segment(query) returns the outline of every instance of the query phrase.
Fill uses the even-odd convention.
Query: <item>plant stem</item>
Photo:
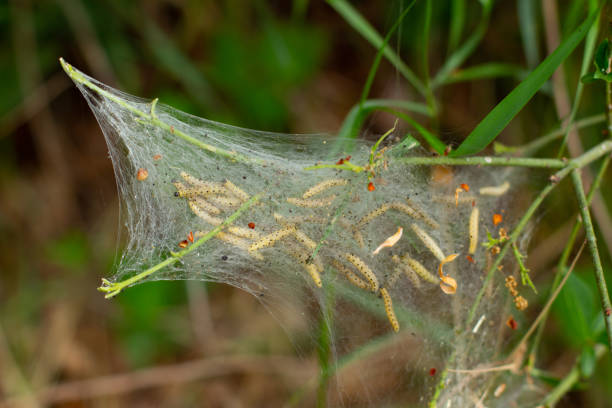
[[[565,132],[565,127],[562,127],[546,134],[524,145],[515,147],[505,146],[497,152],[502,153],[506,151],[509,152],[524,156],[530,156],[547,144],[564,136]],[[577,129],[598,124],[606,121],[606,114],[598,114],[596,115],[590,116],[574,122],[573,126]]]
[[[582,224],[580,217],[577,217],[569,237],[566,245],[557,265],[557,269],[550,291],[555,291],[567,269],[567,263],[573,248]],[[598,189],[610,162],[611,158],[609,155],[603,159],[598,172],[591,186],[591,188],[587,196],[587,204],[590,204],[593,198],[594,194]],[[548,315],[548,311],[542,319],[530,348],[530,360],[533,364],[535,361],[535,356],[545,325]]]
[[[141,110],[127,102],[123,99],[102,88],[97,85],[86,75],[69,64],[62,58],[60,58],[60,63],[65,71],[72,80],[87,87],[106,99],[110,100],[153,125],[166,131],[202,149],[213,153],[223,157],[242,162],[256,162],[258,161],[241,154],[216,147],[203,142],[160,120],[155,113],[155,105],[158,103],[156,98],[151,103],[151,109],[148,113]]]
[[[490,156],[478,156],[459,158],[441,156],[439,157],[411,157],[399,159],[405,164],[414,165],[437,165],[460,166],[466,165],[489,166],[506,166],[523,167],[546,168],[563,168],[567,166],[568,162],[557,159],[531,158],[498,157]]]
[[[172,253],[170,257],[150,268],[128,279],[118,282],[113,282],[103,279],[103,285],[97,289],[106,293],[105,298],[110,298],[116,296],[125,288],[164,268],[165,267],[174,263],[200,246],[218,234],[221,230],[234,221],[245,211],[254,204],[261,198],[261,193],[254,196],[247,201],[239,208],[219,225],[203,236],[190,246],[176,253]]]
[[[555,182],[550,182],[545,188],[541,190],[523,216],[519,221],[517,225],[502,248],[499,254],[489,269],[482,286],[471,308],[465,326],[469,326],[473,319],[477,308],[494,273],[508,251],[510,247],[518,238],[524,228],[539,206],[547,196],[561,180],[567,176],[572,170],[580,168],[590,163],[603,155],[612,151],[612,141],[604,141],[582,155],[569,161],[567,166],[555,173],[551,178]]]
[[[588,203],[585,195],[579,169],[572,170],[572,178],[578,201],[587,239],[593,260],[595,277],[599,291],[602,308],[606,325],[609,346],[612,351],[612,308],[606,284],[602,265],[598,250],[596,238],[590,214],[588,207]]]

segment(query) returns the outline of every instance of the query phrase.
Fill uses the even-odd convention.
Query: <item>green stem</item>
[[[496,157],[490,156],[478,156],[459,158],[441,156],[439,157],[410,157],[400,159],[402,163],[410,165],[437,165],[460,166],[468,165],[485,166],[504,166],[523,167],[546,168],[563,168],[567,166],[568,162],[557,159],[529,158]]]
[[[602,265],[598,250],[596,238],[590,214],[589,207],[584,191],[579,169],[572,170],[572,178],[577,198],[579,203],[579,207],[584,226],[587,239],[593,260],[595,276],[599,292],[607,333],[609,346],[612,351],[612,306],[606,284]]]
[[[596,44],[597,35],[599,31],[599,19],[597,19],[590,29],[586,37],[581,69],[579,78],[581,78],[588,72],[592,59]],[[565,125],[565,130],[560,148],[557,157],[562,157],[565,150],[569,135],[573,128],[573,121],[578,110],[580,104],[584,86],[583,81],[578,81],[576,92],[570,114]],[[591,2],[589,12],[595,11],[598,7],[597,2]]]
[[[536,210],[546,197],[562,179],[566,177],[572,170],[577,169],[589,164],[598,158],[612,151],[612,141],[604,141],[582,155],[569,161],[567,166],[555,173],[551,178],[555,182],[550,182],[536,197],[516,226],[488,271],[482,286],[475,299],[466,321],[466,326],[469,326],[473,319],[477,308],[495,272],[513,243],[515,243],[530,219],[534,215]]]
[[[84,74],[60,58],[60,62],[64,70],[72,80],[85,86],[100,95],[124,108],[147,122],[172,134],[202,149],[223,157],[237,161],[250,163],[258,161],[235,152],[228,151],[205,143],[160,120],[155,113],[155,107],[158,100],[154,99],[151,103],[151,108],[150,112],[145,112],[132,105],[121,98],[100,87],[95,84]]]
[[[496,153],[502,153],[506,152],[515,153],[522,156],[531,156],[541,148],[549,143],[562,137],[565,133],[565,128],[561,126],[561,128],[546,134],[524,145],[515,147],[496,145]],[[573,126],[578,129],[602,123],[606,121],[606,114],[598,114],[576,121]]]
[[[247,201],[237,210],[227,218],[219,225],[196,241],[190,246],[176,253],[172,253],[170,257],[150,268],[128,279],[118,282],[113,282],[103,279],[103,285],[97,289],[106,293],[105,298],[110,298],[115,296],[120,293],[123,289],[168,266],[174,263],[186,255],[187,255],[212,238],[228,225],[234,221],[245,211],[254,204],[261,198],[261,193],[254,196]]]
[[[557,265],[556,272],[551,289],[551,293],[556,289],[567,270],[567,264],[582,224],[581,218],[577,217],[569,237],[566,245]],[[598,190],[610,162],[611,158],[609,155],[604,158],[597,174],[591,186],[591,188],[587,196],[587,204],[590,204],[596,191]],[[535,355],[538,348],[548,315],[547,311],[542,319],[537,332],[531,345],[529,354],[531,363],[535,363]]]

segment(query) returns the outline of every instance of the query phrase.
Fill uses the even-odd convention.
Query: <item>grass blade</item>
[[[562,42],[556,50],[552,53],[523,81],[498,104],[492,110],[476,127],[452,155],[459,156],[478,153],[486,147],[507,125],[551,76],[557,68],[572,52],[582,40],[600,12],[593,13],[566,39]]]
[[[505,77],[513,77],[518,78],[527,76],[527,72],[521,67],[517,65],[504,63],[486,63],[479,65],[477,65],[456,71],[445,79],[444,84],[477,80],[482,79]]]
[[[450,56],[438,72],[432,81],[431,88],[435,88],[444,82],[448,76],[464,63],[467,58],[472,54],[482,39],[488,27],[491,10],[491,2],[487,2],[483,6],[481,18],[475,30],[472,34],[460,48]]]
[[[377,31],[363,17],[352,5],[345,0],[327,0],[328,4],[334,8],[347,22],[350,25],[377,49],[380,49],[383,43],[383,39]],[[419,78],[414,73],[391,48],[385,47],[383,54],[388,61],[415,87],[416,90],[424,96],[426,95],[426,91],[425,87]]]

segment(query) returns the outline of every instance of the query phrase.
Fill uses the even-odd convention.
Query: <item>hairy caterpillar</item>
[[[395,332],[399,332],[400,326],[393,309],[392,301],[387,289],[383,287],[380,289],[380,293],[382,296],[384,303],[386,313],[389,321]]]
[[[379,288],[379,284],[378,280],[376,276],[368,266],[359,258],[353,254],[347,253],[345,257],[349,263],[353,264],[369,282],[371,291],[376,293]]]
[[[504,194],[508,191],[510,187],[510,183],[507,181],[502,184],[498,186],[494,186],[484,187],[480,188],[479,192],[481,195],[500,196]]]
[[[479,222],[479,207],[473,207],[470,217],[469,222],[469,235],[470,241],[468,253],[473,254],[476,252],[478,242]]]
[[[309,208],[325,207],[330,205],[335,199],[337,195],[332,195],[327,197],[319,199],[311,200],[296,198],[291,197],[287,198],[287,202],[300,207]]]
[[[443,261],[445,258],[445,256],[440,248],[434,240],[423,230],[416,224],[412,224],[411,227],[414,232],[417,236],[430,251],[439,261]]]
[[[315,195],[319,194],[328,189],[337,186],[342,186],[347,185],[348,181],[344,179],[329,179],[321,182],[312,187],[305,192],[302,196],[303,199],[307,199]]]

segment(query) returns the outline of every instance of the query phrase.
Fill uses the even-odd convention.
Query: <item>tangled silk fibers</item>
[[[137,98],[110,88],[64,63],[64,67],[88,101],[106,137],[123,205],[128,242],[115,274],[106,284],[121,282],[162,262],[161,267],[140,281],[163,279],[194,279],[227,283],[253,294],[275,314],[304,353],[317,345],[322,321],[329,331],[333,358],[327,399],[330,406],[390,406],[425,405],[432,397],[451,355],[453,368],[472,368],[498,359],[504,345],[504,324],[511,313],[509,296],[503,282],[515,267],[509,263],[493,277],[469,325],[465,322],[493,257],[482,244],[488,230],[496,238],[501,227],[510,230],[515,219],[511,196],[516,193],[516,177],[506,169],[454,168],[408,166],[404,158],[425,153],[409,142],[388,137],[383,148],[372,154],[372,145],[364,141],[353,142],[351,151],[334,151],[337,140],[322,136],[279,135],[237,128],[195,117],[158,103]],[[464,374],[449,372],[437,400],[438,406],[463,407],[481,400],[487,406],[504,406],[506,402],[530,399],[521,378],[505,373]],[[503,186],[499,194],[480,194],[481,188]],[[312,405],[313,388],[304,395],[303,405]],[[503,222],[495,226],[491,220],[494,213],[503,213]],[[493,392],[501,384],[506,384],[505,392],[497,398]],[[174,253],[181,250],[188,252],[173,262]],[[198,247],[198,238],[210,237]],[[233,213],[235,218],[231,223],[224,221]],[[372,252],[384,242],[377,255]]]

